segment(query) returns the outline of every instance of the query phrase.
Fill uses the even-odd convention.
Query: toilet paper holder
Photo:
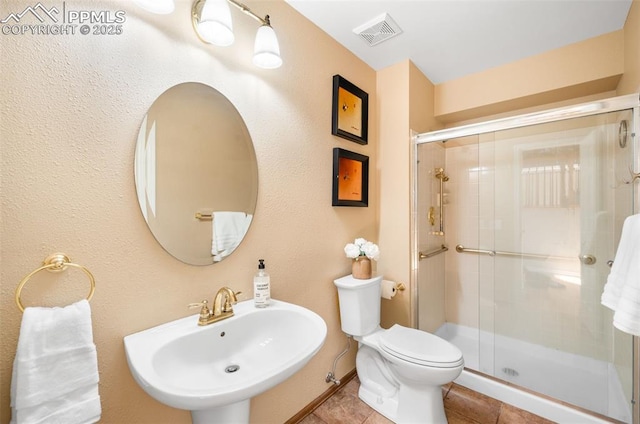
[[[401,282],[395,283],[397,282],[387,280],[383,280],[381,284],[381,297],[385,299],[392,299],[396,295],[398,291],[404,291],[406,288],[405,284]]]

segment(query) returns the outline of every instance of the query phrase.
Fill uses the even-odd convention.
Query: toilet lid
[[[399,358],[416,364],[434,367],[446,368],[459,366],[464,363],[461,351],[457,347],[443,339],[427,332],[402,326],[396,324],[389,329],[382,332],[379,339],[380,347],[389,354]]]

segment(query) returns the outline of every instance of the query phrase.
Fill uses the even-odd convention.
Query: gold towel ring
[[[52,272],[60,272],[65,270],[69,266],[77,268],[83,271],[89,279],[90,283],[90,290],[86,300],[90,301],[95,291],[95,279],[91,272],[86,267],[71,262],[71,260],[64,253],[55,253],[48,256],[43,262],[43,266],[36,269],[23,278],[16,289],[15,296],[15,302],[22,313],[25,310],[21,300],[21,292],[24,286],[30,278],[40,271],[45,270]]]

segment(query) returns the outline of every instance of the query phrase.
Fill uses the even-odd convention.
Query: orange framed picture
[[[339,75],[334,75],[333,80],[332,128],[332,134],[364,145],[368,144],[368,94],[350,82]]]
[[[369,157],[367,156],[339,148],[333,148],[333,183],[332,206],[345,206],[368,207],[368,202]]]

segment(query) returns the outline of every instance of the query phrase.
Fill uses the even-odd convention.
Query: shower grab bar
[[[469,253],[486,254],[490,256],[507,256],[527,258],[543,259],[566,260],[570,260],[575,259],[570,257],[561,257],[548,255],[520,253],[514,252],[499,251],[465,248],[463,245],[459,244],[456,247],[456,251],[459,253]],[[584,260],[583,263],[587,264],[591,264],[595,263],[596,259],[591,255],[583,255],[589,258],[588,260]],[[578,258],[582,261],[582,256]]]
[[[432,251],[427,253],[419,252],[419,260],[420,260],[432,257],[445,252],[449,250],[449,248],[443,244],[439,249]]]

